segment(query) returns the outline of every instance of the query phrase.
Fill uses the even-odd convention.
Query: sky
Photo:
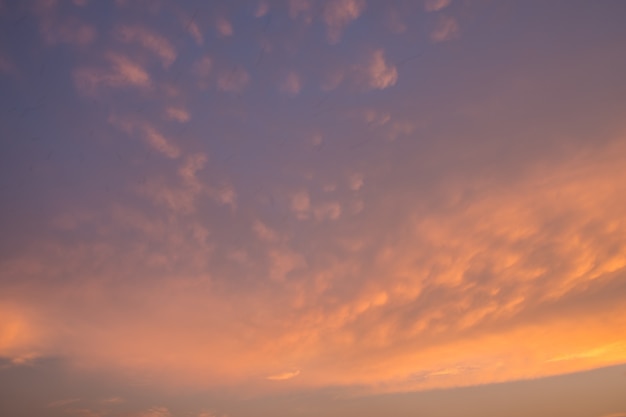
[[[398,416],[626,417],[626,2],[619,0],[101,0],[0,0],[0,415],[15,417],[353,417]]]

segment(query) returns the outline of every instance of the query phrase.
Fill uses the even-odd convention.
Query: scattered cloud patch
[[[424,3],[424,9],[428,12],[433,12],[442,10],[447,7],[451,4],[452,0],[425,0]]]
[[[265,0],[260,0],[258,4],[255,12],[254,15],[256,18],[260,18],[266,15],[269,11],[269,3]]]
[[[247,71],[241,67],[237,67],[229,71],[224,71],[219,74],[217,81],[217,87],[219,91],[229,92],[236,93],[242,93],[247,86],[250,80],[250,77]]]
[[[145,121],[135,120],[128,118],[120,117],[113,115],[108,119],[110,123],[129,134],[138,132],[141,136],[146,144],[163,155],[169,158],[178,158],[181,154],[181,150],[168,139],[155,127],[150,123]]]
[[[291,196],[291,202],[290,206],[292,211],[298,219],[306,219],[309,217],[309,213],[311,209],[311,205],[310,198],[308,192],[304,191],[299,191]]]
[[[457,22],[454,18],[447,16],[441,16],[437,21],[434,29],[431,31],[430,36],[431,41],[435,42],[435,43],[448,41],[453,39],[457,37],[459,33],[459,26]]]
[[[217,19],[217,20],[215,24],[216,30],[219,36],[222,37],[228,37],[233,35],[234,34],[234,30],[232,24],[229,20],[222,16]]]
[[[170,120],[173,120],[181,123],[185,123],[190,120],[190,116],[187,110],[183,108],[179,107],[173,107],[171,106],[166,108],[165,113],[166,117]]]
[[[355,173],[349,176],[349,186],[352,191],[357,191],[361,189],[363,187],[364,183],[364,178],[363,174],[357,173]]]
[[[280,91],[286,94],[293,96],[297,95],[300,91],[302,87],[302,81],[300,77],[296,72],[290,71],[285,77],[282,81],[280,85]]]
[[[379,49],[372,52],[369,57],[367,64],[359,68],[359,73],[366,89],[385,89],[394,86],[398,80],[398,75],[396,67],[386,61],[384,50]]]
[[[281,373],[273,375],[267,377],[265,378],[271,381],[282,381],[291,379],[299,375],[301,371],[297,370],[293,371]]]
[[[47,407],[52,408],[64,407],[65,406],[76,403],[80,401],[81,400],[77,398],[74,398],[70,399],[66,399],[54,401],[48,404]]]
[[[322,203],[316,206],[313,212],[314,216],[317,221],[332,220],[337,220],[341,216],[342,210],[341,205],[336,202],[325,202],[327,203]]]
[[[158,57],[159,57],[162,63],[165,68],[169,67],[175,60],[177,54],[175,49],[171,43],[164,37],[142,26],[127,26],[123,25],[116,28],[114,32],[116,39],[125,43],[136,43],[148,50]]]
[[[327,26],[327,35],[329,43],[334,44],[339,43],[343,29],[350,23],[358,18],[363,12],[366,6],[366,0],[333,0],[325,4],[323,16],[325,22]]]
[[[151,86],[151,78],[148,72],[138,63],[123,55],[111,52],[104,55],[109,64],[109,68],[101,68],[85,67],[77,68],[73,73],[74,82],[79,91],[87,95],[95,95],[101,87],[114,87],[118,88],[127,86],[141,88],[146,88]]]

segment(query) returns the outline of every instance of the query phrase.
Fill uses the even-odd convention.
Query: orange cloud
[[[291,379],[299,375],[301,371],[297,370],[296,371],[286,372],[266,377],[266,379],[273,381],[281,381]]]

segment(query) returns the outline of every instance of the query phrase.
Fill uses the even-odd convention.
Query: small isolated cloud
[[[250,81],[250,77],[248,73],[245,69],[239,67],[231,70],[222,72],[218,77],[217,84],[217,88],[221,91],[228,92],[241,93],[246,87]]]
[[[76,86],[83,94],[92,95],[96,93],[101,87],[122,87],[129,86],[143,88],[148,88],[151,84],[151,79],[149,74],[143,67],[126,56],[115,53],[108,53],[106,58],[110,65],[109,68],[94,68],[84,67],[76,69],[73,74],[74,81]]]
[[[232,36],[234,33],[233,27],[230,21],[223,17],[224,16],[218,18],[215,24],[216,30],[219,36],[221,37],[225,37]]]
[[[314,147],[318,147],[322,145],[323,141],[323,138],[321,134],[317,133],[311,137],[311,143]]]
[[[279,238],[278,234],[273,230],[262,222],[260,221],[256,221],[253,227],[253,229],[258,238],[264,241],[269,242],[276,242]]]
[[[181,123],[185,123],[190,120],[190,116],[187,110],[183,108],[179,107],[173,107],[171,106],[166,108],[165,113],[166,117],[170,120],[173,120]]]
[[[167,39],[160,35],[141,26],[119,26],[115,31],[115,37],[120,41],[126,43],[136,43],[148,50],[160,58],[164,67],[168,67],[173,63],[176,58],[176,51],[171,43]]]
[[[16,74],[17,72],[16,68],[13,62],[9,57],[5,55],[0,51],[0,73],[11,74]]]
[[[396,84],[398,76],[396,67],[385,60],[384,50],[379,49],[372,52],[366,65],[362,66],[359,70],[362,80],[366,89],[384,89],[392,86]]]
[[[171,417],[172,415],[168,409],[164,407],[154,407],[144,411],[131,415],[134,417]]]
[[[286,372],[266,377],[267,380],[276,381],[280,381],[292,379],[300,374],[300,370],[295,370],[297,371]]]
[[[168,139],[163,136],[160,132],[150,125],[146,124],[143,128],[144,137],[147,143],[153,148],[162,154],[170,158],[176,158],[180,156],[180,150],[174,145],[170,143]]]
[[[446,16],[441,16],[436,23],[435,28],[431,31],[430,36],[431,41],[436,42],[442,42],[447,41],[453,39],[457,37],[459,32],[459,27],[457,22],[454,18]]]
[[[291,196],[291,202],[290,207],[298,219],[304,219],[308,218],[311,207],[310,199],[309,194],[305,191],[299,191]]]
[[[391,115],[387,112],[383,112],[372,109],[366,109],[363,114],[363,118],[367,125],[371,127],[378,127],[386,125],[391,119]]]
[[[461,373],[463,369],[457,368],[445,368],[439,370],[433,371],[427,374],[429,376],[444,376],[457,375]]]
[[[323,203],[315,207],[314,212],[314,216],[317,221],[332,220],[337,220],[341,215],[342,209],[340,204],[336,202],[326,202],[328,203]]]
[[[424,9],[428,12],[436,12],[440,10],[442,10],[449,6],[452,1],[453,0],[424,0]]]
[[[73,398],[71,399],[66,399],[54,401],[48,404],[47,407],[52,408],[57,408],[66,406],[80,401],[81,400],[77,398]]]
[[[300,91],[302,87],[302,82],[300,77],[296,72],[290,71],[282,81],[280,85],[280,91],[287,94],[292,96],[297,95]]]
[[[183,13],[180,18],[180,22],[186,32],[193,38],[197,45],[203,45],[204,41],[204,37],[202,32],[199,26],[195,20],[195,14],[190,16],[185,13]]]
[[[269,11],[269,5],[267,1],[263,0],[261,0],[258,4],[254,15],[257,19],[258,18],[265,16]]]
[[[424,9],[428,12],[433,12],[441,10],[447,7],[451,4],[452,0],[425,0],[424,3]]]
[[[237,194],[234,188],[229,184],[222,184],[222,185],[212,190],[210,193],[213,199],[219,203],[223,205],[227,205],[234,210],[237,205]]]
[[[125,402],[125,400],[121,397],[110,397],[102,400],[101,402],[105,404],[121,404]]]
[[[107,413],[103,411],[97,411],[87,408],[69,408],[64,410],[65,414],[70,416],[83,417],[104,417]]]
[[[148,122],[131,120],[115,116],[110,116],[109,122],[130,135],[138,131],[145,143],[152,148],[165,156],[169,158],[178,158],[181,153],[180,149],[172,143],[152,125]]]
[[[271,280],[279,282],[284,281],[289,273],[297,269],[305,266],[305,262],[302,256],[290,249],[286,248],[271,250],[268,255],[270,263],[269,268],[269,276]]]
[[[323,17],[327,27],[327,31],[328,41],[332,44],[338,43],[341,37],[341,34],[344,28],[350,23],[355,20],[361,15],[365,8],[366,4],[365,0],[334,0],[327,3],[324,9]]]
[[[414,132],[416,128],[415,123],[406,121],[393,121],[389,127],[386,133],[386,140],[393,141],[400,137],[408,135]]]
[[[353,174],[349,177],[349,186],[351,190],[356,191],[360,190],[363,187],[364,183],[364,179],[363,174],[357,173]]]
[[[208,55],[196,60],[192,67],[192,71],[194,75],[198,78],[199,88],[207,88],[209,85],[209,77],[211,73],[213,65],[212,59]]]

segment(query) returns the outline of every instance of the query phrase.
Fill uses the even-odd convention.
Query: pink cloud
[[[313,212],[315,219],[319,221],[330,220],[337,220],[341,215],[342,209],[340,204],[336,202],[326,202],[318,205],[314,208]]]
[[[256,10],[254,14],[255,17],[258,18],[265,16],[269,11],[269,5],[267,1],[264,0],[260,0],[258,4]]]
[[[297,95],[300,91],[302,87],[302,81],[299,75],[291,70],[282,81],[280,85],[280,91],[285,93],[289,95]]]
[[[141,88],[146,88],[151,86],[151,78],[147,71],[137,63],[125,56],[115,53],[109,53],[105,56],[110,65],[109,68],[93,68],[85,67],[77,68],[73,73],[74,82],[79,90],[83,93],[89,95],[93,95],[102,87],[122,87],[129,86]]]
[[[181,12],[180,22],[183,27],[188,34],[193,38],[197,45],[204,45],[204,37],[202,31],[200,27],[196,21],[196,15],[189,15],[185,13]]]
[[[160,58],[164,67],[168,67],[176,60],[176,51],[171,43],[164,37],[142,26],[129,26],[124,25],[116,27],[115,36],[119,41],[127,43],[136,43],[148,50]]]
[[[325,7],[323,16],[327,27],[327,34],[329,42],[332,44],[339,42],[343,29],[350,23],[358,18],[362,14],[365,9],[366,4],[365,0],[334,0],[327,3]]]
[[[216,22],[215,24],[218,35],[222,37],[228,37],[233,35],[234,34],[234,30],[231,22],[224,17],[219,17]]]
[[[385,89],[395,85],[397,81],[398,75],[396,67],[386,61],[384,50],[380,49],[377,49],[370,54],[368,61],[365,65],[359,67],[358,72],[366,89]]]
[[[212,71],[213,65],[212,59],[208,56],[205,56],[195,61],[192,67],[192,71],[194,75],[198,78],[199,86],[202,88],[207,88],[209,85],[209,77]]]
[[[447,7],[451,4],[452,0],[425,0],[424,3],[424,7],[426,11],[431,12],[442,10]]]
[[[9,74],[17,74],[17,70],[15,65],[13,61],[5,54],[0,51],[0,73]]]
[[[170,106],[165,109],[165,114],[168,119],[176,121],[181,123],[185,123],[189,121],[191,117],[188,111],[183,108]]]
[[[459,33],[459,26],[457,22],[454,18],[446,16],[441,16],[437,21],[435,28],[431,31],[430,35],[430,39],[434,42],[441,42],[448,41],[457,37]]]
[[[178,158],[181,154],[181,150],[168,139],[156,128],[149,122],[122,117],[119,117],[114,115],[109,118],[109,122],[115,126],[130,134],[139,133],[146,144],[163,155],[169,158]]]
[[[292,212],[294,212],[299,219],[305,219],[309,217],[309,213],[311,208],[311,204],[309,194],[305,191],[300,191],[291,195],[291,201],[290,205]]]
[[[228,71],[224,71],[218,76],[217,83],[217,88],[221,91],[228,92],[241,93],[246,87],[250,81],[250,77],[248,73],[245,69],[238,67]]]

